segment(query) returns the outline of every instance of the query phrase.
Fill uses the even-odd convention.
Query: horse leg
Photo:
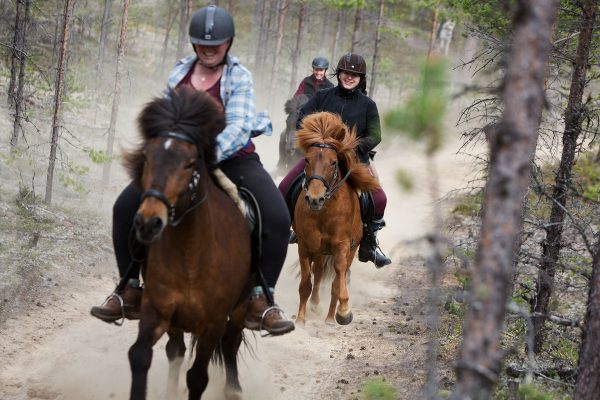
[[[320,300],[320,287],[322,280],[324,269],[323,256],[318,256],[315,262],[313,271],[314,277],[314,282],[310,299],[310,311],[316,314],[320,313],[320,306],[319,308]]]
[[[151,363],[153,351],[152,347],[164,333],[166,330],[160,323],[158,316],[154,310],[143,307],[142,312],[142,317],[139,324],[139,328],[137,340],[130,348],[128,353],[132,375],[132,382],[130,396],[130,400],[144,400],[146,397],[147,383],[147,376]]]
[[[167,385],[167,395],[166,397],[170,399],[177,398],[177,390],[179,378],[179,375],[186,349],[184,338],[183,331],[179,330],[169,330],[168,332],[169,339],[166,345],[166,352],[169,363],[169,371]]]
[[[342,325],[347,325],[352,321],[353,315],[349,305],[349,294],[347,284],[347,272],[348,274],[351,263],[348,256],[349,249],[344,249],[336,254],[335,266],[336,272],[336,280],[338,281],[339,293],[338,291],[339,305],[336,315],[336,321]]]
[[[208,366],[212,355],[218,343],[218,339],[216,339],[222,335],[216,335],[216,337],[211,334],[211,335],[198,336],[195,347],[196,356],[192,366],[187,373],[186,380],[189,391],[189,400],[200,400],[202,395],[206,388],[209,380],[208,371]]]
[[[312,261],[306,250],[299,245],[299,260],[301,268],[301,280],[299,286],[299,292],[300,302],[296,322],[303,325],[305,324],[306,314],[306,304],[310,295],[312,290],[311,275],[311,267]]]
[[[224,392],[226,400],[241,400],[241,395],[242,391],[238,376],[238,372],[237,357],[240,346],[243,340],[243,330],[244,326],[243,321],[246,307],[238,307],[241,317],[237,321],[234,315],[227,324],[225,335],[221,338],[221,350],[226,370],[226,380]],[[236,310],[236,314],[239,312]]]
[[[331,285],[331,296],[330,303],[327,316],[325,322],[333,325],[335,324],[334,320],[334,316],[336,309],[339,297],[340,291],[339,274],[337,268],[335,266],[335,260],[333,256],[329,256],[324,259],[324,268],[328,269],[331,268],[331,263],[334,263],[336,275],[333,280]]]

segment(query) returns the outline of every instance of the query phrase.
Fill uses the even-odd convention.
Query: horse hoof
[[[225,397],[226,400],[242,400],[242,395],[240,390],[231,389],[227,388],[229,389],[225,389],[224,393]]]
[[[297,318],[296,319],[295,321],[296,325],[301,326],[305,326],[305,319],[301,319]]]
[[[322,310],[319,304],[315,304],[311,303],[310,306],[310,311],[315,314],[317,315],[321,314]]]
[[[336,325],[333,319],[326,319],[325,322],[326,325],[329,326],[334,326]]]
[[[336,313],[335,318],[337,323],[341,325],[348,325],[353,319],[353,315],[351,311],[345,316],[343,316],[338,313]]]

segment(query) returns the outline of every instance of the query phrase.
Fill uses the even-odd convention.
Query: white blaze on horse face
[[[169,150],[169,147],[170,149],[172,143],[172,139],[167,139],[167,141],[165,141],[164,146],[165,150]]]

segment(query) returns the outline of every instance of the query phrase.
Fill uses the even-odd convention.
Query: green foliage
[[[69,163],[66,171],[61,171],[59,174],[59,180],[62,185],[66,187],[71,188],[77,192],[83,194],[88,192],[81,179],[85,175],[89,172],[89,167]]]
[[[574,171],[574,179],[581,188],[583,197],[596,202],[600,201],[600,164],[594,160],[594,155],[590,153],[586,153],[580,158],[574,166],[573,173]]]
[[[110,162],[117,159],[118,157],[119,156],[113,155],[109,157],[103,150],[97,150],[90,147],[86,147],[82,150],[90,157],[91,161],[97,164],[102,164]]]
[[[393,386],[386,382],[381,379],[372,379],[362,384],[361,391],[365,400],[392,400],[396,399],[396,390]]]
[[[480,191],[474,194],[467,194],[459,198],[459,203],[455,205],[451,212],[455,214],[466,216],[474,216],[478,215],[481,210],[482,205],[483,201],[483,191]]]
[[[385,123],[390,127],[406,133],[411,138],[419,141],[426,140],[426,153],[429,157],[441,147],[443,138],[443,121],[447,103],[447,83],[446,79],[447,63],[442,58],[431,58],[423,67],[421,81],[417,90],[403,107],[389,112],[385,117]]]
[[[414,186],[414,182],[412,178],[412,177],[408,171],[402,169],[398,169],[395,174],[395,179],[398,184],[404,191],[408,192],[413,190]]]
[[[444,306],[447,312],[451,315],[458,316],[456,317],[463,318],[465,314],[465,309],[464,305],[460,303],[453,299],[447,302],[446,302]]]
[[[505,36],[510,32],[512,10],[517,0],[493,0],[483,2],[479,0],[448,0],[450,8],[462,11],[462,18],[478,27],[478,28],[488,32],[493,35],[501,36]]]
[[[551,394],[545,391],[537,385],[533,384],[521,384],[518,391],[522,400],[552,400],[555,398]]]

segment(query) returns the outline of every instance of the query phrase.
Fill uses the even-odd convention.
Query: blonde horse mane
[[[296,133],[296,139],[297,147],[305,153],[312,144],[319,143],[324,143],[330,145],[336,150],[342,174],[345,175],[348,170],[352,170],[347,182],[355,189],[362,191],[373,191],[379,189],[380,185],[377,179],[373,176],[369,170],[368,165],[363,163],[358,160],[355,150],[360,140],[356,135],[355,129],[350,130],[344,123],[339,115],[331,112],[319,112],[307,116],[303,119],[301,128]]]

